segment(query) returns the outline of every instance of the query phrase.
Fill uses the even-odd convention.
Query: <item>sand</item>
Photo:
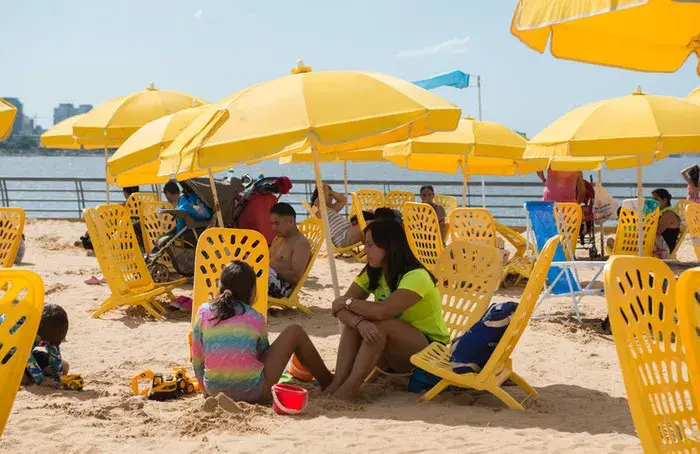
[[[82,281],[100,272],[96,259],[71,244],[86,231],[83,224],[64,221],[30,221],[26,227],[27,251],[22,266],[43,276],[47,291],[46,302],[60,304],[69,312],[70,330],[62,351],[73,372],[81,373],[86,385],[83,392],[61,391],[35,386],[20,389],[0,444],[0,452],[107,452],[133,450],[156,452],[289,452],[432,452],[445,451],[482,452],[641,452],[629,411],[612,338],[601,331],[599,322],[606,312],[603,297],[587,297],[581,305],[584,319],[581,324],[567,314],[571,301],[565,298],[547,300],[538,311],[553,317],[532,321],[514,353],[514,368],[538,390],[540,399],[527,402],[526,412],[511,411],[491,395],[478,392],[443,393],[431,402],[419,402],[418,395],[405,392],[406,382],[381,379],[362,388],[357,404],[345,404],[323,398],[313,389],[307,413],[293,417],[275,415],[270,405],[240,404],[234,413],[206,402],[200,394],[165,402],[150,401],[130,395],[129,380],[142,370],[167,371],[174,366],[189,365],[186,336],[189,328],[190,313],[169,310],[165,320],[155,321],[139,309],[116,309],[95,320],[89,315],[109,293],[107,286],[88,286]],[[289,323],[298,323],[306,329],[329,366],[334,366],[339,336],[337,322],[329,315],[332,292],[326,260],[319,258],[302,293],[302,301],[314,311],[310,317],[294,311],[271,311],[269,329],[272,339]],[[362,266],[340,259],[338,267],[342,287],[346,287]],[[493,301],[517,300],[521,289],[498,290]],[[685,262],[695,259],[688,239],[679,256]],[[176,294],[192,294],[189,286],[176,290]]]

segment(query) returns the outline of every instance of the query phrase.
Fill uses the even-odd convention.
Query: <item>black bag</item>
[[[86,231],[85,235],[80,237],[80,243],[81,241],[83,247],[87,250],[94,250],[88,231],[87,233]]]

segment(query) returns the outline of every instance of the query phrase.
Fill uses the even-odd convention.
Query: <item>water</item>
[[[33,156],[29,157],[3,156],[0,160],[0,177],[65,177],[104,178],[104,158],[100,156]],[[461,174],[447,174],[409,171],[386,162],[380,163],[348,163],[350,191],[360,188],[352,184],[352,179],[376,180],[379,190],[384,184],[399,180],[415,182],[409,185],[391,185],[391,189],[406,189],[417,193],[421,184],[443,182],[461,183]],[[68,203],[62,206],[50,200],[59,198],[70,199],[75,193],[75,186],[71,183],[66,184],[64,193],[59,195],[48,192],[25,192],[18,183],[8,182],[10,197],[19,200],[11,205],[32,206],[29,216],[49,216],[50,212],[41,210],[62,209],[65,214],[54,213],[54,216],[71,216],[78,212],[76,203]],[[240,177],[246,174],[256,178],[260,172],[267,176],[287,175],[291,180],[314,179],[312,164],[280,165],[275,159],[250,166],[240,166],[233,169],[233,175]],[[643,180],[649,183],[670,184],[683,183],[679,171],[699,160],[691,156],[668,158],[643,169]],[[524,183],[522,194],[524,199],[532,199],[541,194],[539,179],[535,174],[512,177],[486,177],[486,182],[519,181]],[[603,169],[603,182],[636,183],[636,168],[612,171]],[[343,163],[321,164],[322,175],[326,179],[343,180]],[[95,205],[103,199],[104,185],[98,184],[89,187],[86,202],[87,206]],[[479,176],[471,180],[477,184],[470,188],[472,204],[480,204]],[[521,200],[488,198],[489,206],[521,204]],[[629,189],[611,191],[613,196],[623,198],[631,196]],[[508,191],[501,187],[487,187],[487,194],[503,194]],[[56,183],[32,184],[32,188],[56,188]],[[685,189],[670,190],[675,198],[685,198]],[[461,189],[457,186],[447,191],[454,195],[460,194]],[[305,187],[297,185],[293,192],[303,191]],[[299,202],[300,196],[290,196],[289,200]],[[496,209],[494,213],[497,217],[505,213]],[[588,179],[591,172],[584,172],[584,177]],[[343,187],[334,187],[339,193]],[[595,180],[598,172],[592,172]],[[521,191],[511,188],[520,195]],[[115,193],[116,200],[122,199]],[[28,200],[42,200],[34,203]]]

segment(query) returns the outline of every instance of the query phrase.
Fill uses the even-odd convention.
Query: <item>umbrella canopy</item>
[[[526,148],[524,157],[600,157],[653,155],[657,151],[663,151],[667,153],[683,153],[700,151],[700,106],[679,98],[663,96],[645,95],[638,86],[636,91],[631,95],[601,101],[579,107],[567,113],[552,123],[531,139]]]
[[[122,187],[146,184],[156,184],[168,181],[168,177],[158,176],[158,170],[160,163],[160,154],[191,121],[207,107],[201,106],[182,110],[173,114],[159,118],[145,125],[127,139],[114,155],[109,158],[107,163],[108,175],[110,182]],[[206,174],[206,170],[198,172],[177,174],[178,179],[185,180]]]
[[[81,117],[73,126],[73,134],[77,139],[78,143],[88,142],[93,144],[103,140],[107,146],[118,146],[124,143],[126,139],[147,123],[159,118],[187,108],[207,104],[206,100],[187,94],[173,91],[159,90],[152,85],[144,90],[118,97],[103,103]]]
[[[97,149],[105,147],[101,143],[91,144],[86,142],[82,145],[78,143],[73,135],[73,125],[82,118],[84,114],[80,114],[68,118],[58,123],[43,133],[40,137],[40,146],[45,148],[66,149]]]
[[[307,149],[312,145],[321,153],[366,148],[422,135],[435,131],[455,129],[461,112],[459,108],[436,95],[404,80],[381,74],[350,71],[325,71],[300,73],[256,85],[225,98],[195,119],[163,154],[160,173],[166,175],[202,168],[241,163],[282,153],[276,157]]]
[[[16,107],[8,102],[1,98],[0,99],[0,141],[7,139],[10,135],[12,131],[15,118],[17,112]]]
[[[382,147],[375,147],[373,148],[338,152],[326,153],[319,155],[320,162],[328,163],[355,162],[373,162],[384,161]],[[279,164],[290,164],[313,163],[313,155],[311,150],[305,150],[300,152],[294,153],[283,157],[279,159]]]
[[[696,1],[664,0],[557,0],[519,0],[511,25],[511,33],[532,49],[544,53],[551,35],[551,54],[558,58],[643,71],[675,72],[693,52],[700,56],[700,4]],[[697,69],[700,75],[700,62]]]
[[[687,99],[692,102],[700,105],[700,86],[698,86],[688,95]]]

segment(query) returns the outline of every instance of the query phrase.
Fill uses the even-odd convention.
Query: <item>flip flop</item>
[[[107,282],[104,279],[98,278],[94,276],[90,276],[92,277],[84,281],[85,284],[90,285],[101,285]]]

